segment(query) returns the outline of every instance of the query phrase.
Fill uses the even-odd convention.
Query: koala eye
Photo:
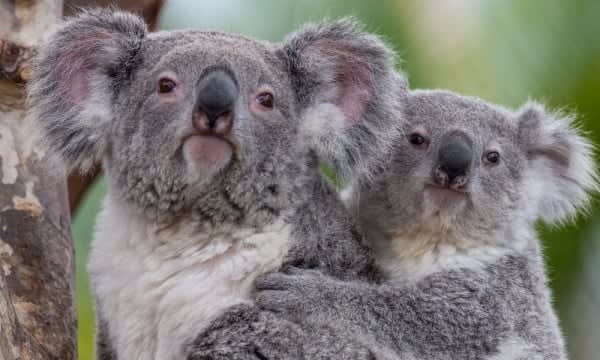
[[[422,135],[418,133],[413,133],[409,135],[409,142],[416,147],[423,147],[427,145],[427,139]]]
[[[489,151],[484,154],[484,162],[488,164],[494,165],[500,162],[500,156],[499,152],[495,151]]]
[[[267,109],[273,109],[274,105],[274,97],[272,93],[265,91],[257,95],[256,100],[256,102],[262,106]]]
[[[175,81],[172,80],[168,78],[161,78],[159,81],[158,86],[160,94],[161,93],[169,93],[173,91],[175,89],[176,85]]]

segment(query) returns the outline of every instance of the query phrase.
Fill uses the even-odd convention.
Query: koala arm
[[[191,344],[187,353],[189,360],[210,359],[370,359],[376,358],[372,347],[368,344],[359,344],[355,337],[349,335],[337,328],[325,323],[311,324],[301,321],[292,320],[270,311],[264,311],[252,305],[240,305],[229,309],[198,336]],[[314,260],[307,256],[301,260],[289,262],[302,266],[318,268],[324,270],[333,270],[339,276],[369,278],[375,273],[371,268],[371,262],[365,261],[364,268],[359,274],[346,273],[342,270],[347,266],[346,261],[350,256],[336,257]],[[358,244],[356,249],[343,249],[349,253],[359,250]],[[301,251],[304,255],[309,245]],[[327,246],[325,241],[320,246]],[[361,259],[361,255],[354,258]],[[305,264],[305,259],[309,259]]]
[[[322,325],[310,327],[296,324],[272,313],[263,311],[251,305],[239,305],[230,309],[215,321],[200,335],[189,344],[186,352],[188,360],[215,359],[324,359],[374,359],[373,353],[350,338],[341,337],[334,329],[326,325]]]
[[[402,330],[403,323],[397,319],[398,315],[402,315],[400,300],[408,295],[405,291],[385,285],[378,285],[357,281],[347,281],[339,280],[323,274],[317,270],[308,270],[291,268],[284,272],[269,273],[256,281],[257,293],[255,301],[258,307],[294,321],[302,321],[310,323],[335,323],[341,328],[360,330],[368,329],[369,335],[381,342],[396,344],[402,342],[403,335]]]
[[[303,193],[307,194],[293,216],[294,232],[293,236],[295,240],[284,262],[284,268],[291,266],[300,268],[319,269],[325,273],[339,279],[349,280],[359,279],[371,282],[379,282],[382,277],[381,273],[375,262],[375,258],[370,248],[363,243],[363,239],[352,218],[341,201],[335,189],[324,179],[320,175],[317,169],[313,169],[315,181],[306,184]],[[312,160],[317,163],[317,158]]]
[[[560,350],[552,346],[544,345],[557,343],[551,330],[551,316],[543,304],[543,295],[534,295],[536,290],[532,288],[536,276],[507,269],[524,269],[509,262],[508,266],[491,267],[477,270],[460,270],[434,274],[412,285],[380,285],[357,281],[340,281],[316,271],[291,269],[288,273],[272,273],[258,279],[256,302],[258,307],[294,321],[334,324],[349,334],[359,334],[370,339],[402,358],[471,358],[502,352],[503,347],[511,347],[515,340],[524,358],[561,359]]]

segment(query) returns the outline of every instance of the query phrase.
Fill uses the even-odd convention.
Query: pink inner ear
[[[357,124],[367,109],[368,102],[373,93],[373,84],[369,65],[352,53],[357,50],[352,48],[352,45],[348,44],[343,41],[325,40],[320,40],[312,45],[316,50],[314,55],[319,57],[324,55],[335,64],[335,83],[338,87],[336,103],[344,115],[348,126]]]
[[[65,87],[64,91],[67,96],[68,100],[77,105],[82,105],[89,97],[89,86],[87,77],[86,73],[80,69],[72,74],[71,78],[65,83],[62,85]]]
[[[65,100],[76,106],[83,107],[84,103],[90,97],[89,78],[89,73],[91,66],[87,64],[88,60],[84,58],[86,55],[80,52],[80,49],[73,49],[65,53],[57,66],[59,69],[59,86],[62,94],[65,98]]]
[[[362,115],[366,112],[368,102],[373,90],[372,82],[367,65],[360,63],[345,62],[342,67],[338,69],[338,82],[340,86],[338,101],[338,105],[344,114],[349,125],[353,125],[359,122]]]
[[[65,50],[58,63],[60,87],[62,93],[68,101],[77,106],[83,106],[90,96],[90,74],[93,70],[97,61],[101,58],[103,48],[110,44],[111,36],[107,31],[90,31],[79,34],[76,40],[74,40],[71,48]]]

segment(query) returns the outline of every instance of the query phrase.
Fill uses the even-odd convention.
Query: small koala
[[[352,19],[307,26],[278,45],[233,34],[194,30],[148,33],[144,22],[134,15],[110,10],[91,10],[65,22],[41,50],[28,91],[31,115],[38,119],[45,143],[71,167],[88,168],[93,161],[102,159],[110,187],[98,220],[89,266],[97,313],[97,358],[102,359],[161,359],[369,358],[372,351],[324,325],[304,325],[256,308],[250,295],[256,277],[269,271],[290,267],[318,269],[336,279],[374,281],[382,278],[350,215],[334,189],[319,174],[318,159],[327,159],[341,174],[360,173],[367,177],[381,162],[401,130],[402,105],[396,95],[406,84],[394,71],[394,54],[380,39],[361,30]]]
[[[375,339],[383,359],[566,359],[566,354],[556,316],[552,308],[540,243],[533,225],[540,219],[552,225],[571,218],[588,203],[590,193],[599,190],[592,146],[574,126],[571,117],[548,112],[540,104],[529,102],[516,111],[445,91],[411,91],[406,95],[404,133],[393,149],[393,155],[370,186],[355,187],[346,194],[347,201],[386,276],[382,284],[334,279],[317,271],[293,271],[269,274],[257,279],[257,303],[261,308],[291,318],[316,323],[329,323],[352,334]]]

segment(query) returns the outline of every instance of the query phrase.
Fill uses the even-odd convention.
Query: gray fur
[[[28,91],[32,114],[40,121],[43,137],[52,150],[61,155],[68,167],[86,168],[96,159],[102,159],[109,179],[109,196],[125,204],[123,214],[132,214],[131,221],[169,231],[194,226],[199,234],[238,228],[260,229],[281,219],[292,227],[292,243],[282,267],[316,268],[338,279],[376,281],[381,277],[350,216],[332,188],[319,176],[317,156],[328,159],[345,174],[357,170],[366,177],[372,163],[377,164],[380,150],[388,148],[392,134],[399,132],[400,102],[389,94],[399,94],[406,84],[393,73],[393,56],[384,44],[349,20],[307,27],[279,46],[228,33],[189,30],[148,34],[142,21],[131,14],[95,9],[66,22],[42,50]],[[371,351],[323,325],[300,326],[246,304],[227,312],[201,333],[189,334],[188,348],[190,359],[215,358],[370,358]],[[231,73],[239,87],[240,99],[235,103],[233,130],[227,140],[232,157],[200,170],[192,170],[182,151],[183,134],[190,131],[197,82],[209,69],[220,68]],[[98,313],[98,359],[115,359],[119,356],[108,326],[115,320]],[[259,113],[253,110],[254,94],[261,85],[268,85],[275,96],[275,110]],[[176,93],[166,95],[157,92],[158,78],[166,74],[177,79]],[[315,139],[313,128],[328,117],[315,117],[324,106],[337,121],[336,126],[321,125],[324,135]],[[108,299],[96,297],[98,309]]]
[[[382,285],[341,281],[324,275],[318,271],[291,271],[266,275],[257,281],[259,306],[291,319],[301,319],[318,324],[327,323],[357,336],[357,340],[375,342],[383,357],[406,359],[565,359],[566,355],[556,316],[553,311],[538,238],[534,226],[539,218],[551,222],[567,220],[588,203],[590,192],[597,190],[597,177],[590,143],[573,127],[571,118],[547,112],[538,104],[528,103],[516,112],[489,104],[477,98],[465,97],[444,91],[412,91],[407,98],[404,131],[407,136],[399,139],[385,171],[369,186],[357,187],[348,200],[388,279]],[[430,186],[440,141],[450,132],[460,133],[472,141],[473,155],[466,195],[456,195],[447,203],[436,202]],[[500,162],[494,166],[483,162],[485,152],[491,149],[500,152]],[[419,133],[427,139],[427,146],[415,146],[409,142],[412,133]]]
[[[398,105],[401,95],[407,93],[407,82],[401,74],[392,75],[388,70],[394,66],[394,54],[374,35],[363,32],[358,23],[348,19],[332,23],[310,24],[288,37],[283,46],[288,61],[289,71],[293,74],[292,83],[299,97],[299,107],[308,109],[305,122],[301,129],[308,146],[315,149],[320,159],[332,165],[337,174],[345,178],[358,178],[368,181],[381,165],[398,135],[400,109]],[[346,93],[341,112],[354,114],[337,122],[324,105],[340,103],[340,93]],[[357,107],[362,109],[363,120],[356,118]],[[388,92],[391,88],[398,90],[394,93]]]
[[[113,120],[112,107],[114,99],[110,96],[128,85],[131,72],[141,59],[140,51],[147,32],[146,24],[139,18],[123,13],[116,13],[109,17],[104,16],[98,12],[89,12],[81,15],[78,21],[73,21],[59,28],[50,41],[54,45],[44,48],[40,57],[41,61],[35,68],[35,79],[29,87],[29,98],[33,101],[30,107],[35,117],[48,119],[42,123],[46,134],[44,140],[53,148],[63,155],[67,163],[87,169],[95,160],[99,160],[106,148],[110,124]],[[77,98],[87,93],[88,98],[94,99],[84,103]],[[84,112],[86,105],[93,105],[93,109]],[[87,82],[82,76],[90,77]]]

